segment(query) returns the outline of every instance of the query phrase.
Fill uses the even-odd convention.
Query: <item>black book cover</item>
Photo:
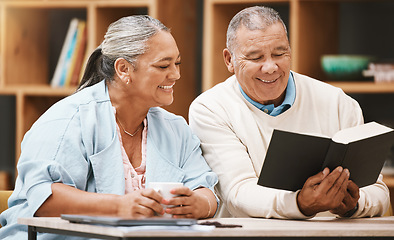
[[[376,136],[356,141],[348,144],[344,144],[332,142],[331,145],[334,145],[335,147],[330,146],[330,149],[324,162],[322,168],[328,167],[332,170],[339,165],[350,170],[350,179],[356,183],[361,188],[375,183],[389,154],[391,147],[394,142],[394,136],[393,131]],[[343,156],[335,158],[335,151],[336,151]]]
[[[272,136],[258,182],[258,184],[262,186],[286,190],[295,191],[302,188],[307,179],[328,167],[332,170],[339,166],[350,169],[350,179],[354,181],[359,187],[363,187],[375,183],[380,173],[386,159],[394,142],[394,135],[392,129],[385,133],[344,144],[335,142],[330,138],[307,135],[283,131],[275,129]],[[387,127],[380,125],[388,129]]]

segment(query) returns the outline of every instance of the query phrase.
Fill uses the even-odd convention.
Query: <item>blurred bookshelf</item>
[[[86,58],[101,42],[109,24],[124,16],[139,14],[148,14],[160,20],[171,29],[172,34],[177,41],[178,47],[182,53],[182,77],[176,84],[174,96],[177,100],[166,109],[187,118],[188,106],[198,93],[197,71],[196,64],[198,60],[196,46],[197,32],[189,30],[198,28],[197,10],[199,5],[199,0],[116,0],[112,1],[94,0],[77,1],[71,0],[1,0],[0,6],[0,101],[8,105],[10,109],[0,120],[8,131],[0,141],[7,141],[0,159],[0,175],[11,178],[9,189],[13,187],[13,181],[17,173],[15,167],[21,151],[20,145],[24,135],[35,121],[54,103],[75,92],[77,83],[59,86],[51,84],[66,37],[71,20],[75,18],[86,23],[86,52],[82,65],[86,63]],[[67,70],[67,74],[73,70]],[[0,189],[5,187],[0,185]]]

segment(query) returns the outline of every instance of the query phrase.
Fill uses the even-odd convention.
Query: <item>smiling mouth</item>
[[[158,86],[159,88],[164,89],[171,89],[175,84],[174,82],[174,84],[167,86]]]
[[[278,79],[279,78],[272,80],[265,80],[258,78],[256,78],[260,81],[266,83],[273,83],[277,81]]]

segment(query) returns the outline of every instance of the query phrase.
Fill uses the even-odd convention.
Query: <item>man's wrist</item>
[[[358,201],[355,207],[344,214],[343,217],[348,218],[352,217],[357,210],[358,210],[359,206]]]

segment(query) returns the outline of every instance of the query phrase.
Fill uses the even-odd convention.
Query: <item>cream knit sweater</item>
[[[258,179],[272,133],[274,128],[303,133],[320,134],[331,137],[339,130],[363,123],[362,111],[357,102],[348,96],[340,89],[300,74],[293,72],[296,88],[296,98],[292,107],[283,113],[275,117],[266,114],[251,104],[241,95],[236,77],[232,76],[222,83],[203,93],[191,104],[189,114],[190,125],[194,132],[201,140],[204,157],[212,169],[219,177],[219,183],[217,189],[222,204],[217,216],[281,218],[308,218],[299,211],[296,201],[296,192],[292,192],[268,188],[257,185]],[[380,177],[376,184],[360,189],[359,208],[354,217],[372,216],[384,214],[389,207],[389,191],[387,187],[382,181]],[[304,151],[308,151],[308,146],[305,146]]]

